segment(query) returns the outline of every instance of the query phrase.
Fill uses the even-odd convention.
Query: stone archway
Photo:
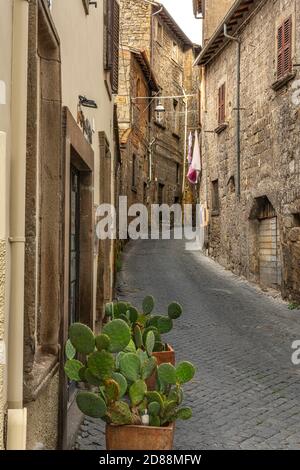
[[[279,289],[281,285],[281,271],[282,269],[280,243],[280,237],[278,219],[276,211],[267,196],[262,196],[255,199],[250,212],[250,216],[252,236],[252,262],[255,267],[254,271],[261,285],[272,288]]]

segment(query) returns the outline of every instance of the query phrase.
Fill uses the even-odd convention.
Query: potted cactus
[[[113,319],[117,318],[122,319],[128,324],[131,330],[132,339],[136,347],[145,350],[147,340],[154,334],[155,341],[152,354],[157,360],[157,364],[168,363],[175,364],[175,351],[169,344],[163,341],[162,335],[168,333],[172,330],[174,321],[182,315],[182,307],[178,302],[169,303],[167,315],[157,315],[153,313],[155,305],[155,299],[151,296],[146,296],[142,303],[142,312],[140,312],[128,302],[107,303],[105,310],[106,316]],[[156,379],[155,374],[147,381],[148,388],[154,388]]]
[[[174,422],[178,419],[189,419],[191,415],[191,408],[182,407],[183,396],[182,385],[193,378],[195,370],[192,364],[188,362],[182,362],[176,367],[171,364],[162,364],[157,366],[156,358],[151,355],[155,341],[154,335],[150,335],[146,343],[145,350],[136,347],[131,337],[131,331],[127,322],[119,318],[111,321],[105,325],[101,334],[97,336],[85,325],[78,323],[73,324],[70,328],[69,339],[66,345],[66,356],[65,371],[69,379],[85,385],[84,389],[79,391],[76,397],[76,401],[79,408],[85,415],[104,420],[106,424],[106,445],[108,450],[172,450],[174,430]],[[149,392],[146,381],[157,369],[157,390]],[[76,358],[77,352],[80,356],[81,361]]]

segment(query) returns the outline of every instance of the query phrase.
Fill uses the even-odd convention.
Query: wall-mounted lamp
[[[97,109],[98,107],[95,101],[93,100],[87,99],[85,96],[79,95],[79,103],[81,106],[90,108]]]

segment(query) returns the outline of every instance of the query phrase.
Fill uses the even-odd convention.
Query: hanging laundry
[[[192,161],[193,151],[193,136],[191,130],[189,135],[188,142],[188,154],[187,158],[189,165],[190,165]]]
[[[201,159],[199,142],[198,133],[196,130],[195,135],[195,139],[193,153],[192,160],[187,176],[188,179],[191,184],[197,184],[201,170]]]

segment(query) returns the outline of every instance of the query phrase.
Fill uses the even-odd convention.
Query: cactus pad
[[[155,342],[155,336],[153,331],[149,331],[146,336],[145,347],[147,352],[149,356],[152,354],[154,348]]]
[[[103,333],[107,335],[110,339],[110,343],[109,350],[112,352],[118,352],[123,350],[128,344],[131,338],[130,330],[126,322],[120,319],[116,319],[111,321],[112,322],[107,323],[103,329]]]
[[[161,316],[158,320],[157,325],[158,330],[160,334],[164,334],[169,332],[172,330],[173,326],[173,322],[170,318],[165,316]]]
[[[76,399],[77,405],[81,412],[86,415],[90,417],[97,418],[101,418],[105,415],[107,410],[106,405],[103,399],[97,395],[93,393],[85,391],[77,393]]]
[[[113,302],[108,302],[110,303],[106,303],[105,308],[105,316],[113,318],[114,316],[114,306]]]
[[[164,384],[176,384],[177,379],[176,376],[176,370],[174,366],[168,363],[164,363],[158,366],[158,377],[160,381]]]
[[[150,415],[149,424],[150,426],[155,427],[160,427],[161,424],[159,416],[156,416]]]
[[[103,380],[110,378],[113,371],[115,362],[112,354],[104,350],[100,351],[97,351],[90,355],[88,359],[88,367],[90,371],[94,376]]]
[[[70,340],[77,352],[87,355],[93,352],[95,348],[95,340],[94,335],[91,329],[87,326],[83,324],[79,323],[75,323],[70,326],[69,334]]]
[[[191,408],[187,407],[186,408],[182,408],[177,411],[176,416],[177,419],[186,420],[190,419],[192,416],[192,412]]]
[[[127,311],[127,313],[131,322],[132,323],[136,323],[136,322],[138,318],[138,312],[136,308],[132,306],[130,306]]]
[[[104,350],[108,350],[110,343],[110,339],[107,335],[103,334],[99,334],[95,339],[95,342],[97,350],[99,351]]]
[[[146,393],[146,397],[148,401],[148,403],[157,402],[158,402],[162,409],[163,407],[163,401],[161,395],[156,391],[149,391]]]
[[[141,362],[137,354],[135,353],[126,353],[121,357],[120,362],[120,370],[123,375],[131,382],[135,382],[140,378]]]
[[[110,379],[105,381],[105,394],[107,398],[108,402],[113,402],[117,401],[120,397],[120,387],[117,381],[113,380],[114,379]]]
[[[139,404],[144,400],[145,394],[147,392],[147,388],[146,383],[142,380],[138,380],[132,384],[129,389],[129,395],[131,402],[132,406],[136,406]]]
[[[150,314],[153,311],[154,307],[154,298],[151,296],[146,296],[143,301],[142,305],[143,313],[146,315]]]
[[[124,376],[122,374],[115,372],[113,372],[112,375],[112,379],[118,383],[120,389],[119,398],[122,398],[125,394],[127,390],[128,385],[126,380]]]
[[[74,359],[69,359],[71,360],[67,360],[64,367],[65,372],[69,379],[75,381],[80,381],[79,371],[83,368],[83,364],[79,361]]]
[[[182,308],[180,304],[176,302],[172,302],[168,307],[168,314],[169,318],[174,319],[175,319],[179,318],[182,314]]]
[[[128,425],[132,423],[133,419],[133,417],[128,404],[124,402],[120,401],[116,401],[110,408],[109,406],[108,413],[107,413],[109,421],[116,425]]]
[[[91,385],[97,386],[101,385],[102,382],[101,379],[97,377],[92,374],[89,368],[85,368],[84,377],[85,377],[85,381],[89,383]]]
[[[67,358],[68,359],[70,360],[74,358],[76,354],[76,350],[72,344],[70,340],[71,339],[68,339],[65,346],[65,354]]]
[[[176,375],[177,381],[181,384],[189,382],[194,377],[195,373],[195,367],[190,362],[184,361],[180,363],[179,363],[176,368]]]
[[[143,364],[142,362],[142,367],[141,371],[142,379],[146,380],[147,379],[151,376],[155,369],[157,364],[157,362],[156,358],[152,356],[153,357],[148,358]]]
[[[137,348],[142,348],[143,344],[143,342],[141,330],[139,326],[137,324],[134,328],[134,336],[135,344]]]
[[[160,404],[158,402],[154,401],[150,403],[149,403],[148,407],[148,411],[150,415],[155,416],[155,415],[159,415],[161,408]]]
[[[154,350],[152,351],[157,352],[161,352],[165,350],[165,347],[163,343],[159,341],[156,341],[154,346]]]

